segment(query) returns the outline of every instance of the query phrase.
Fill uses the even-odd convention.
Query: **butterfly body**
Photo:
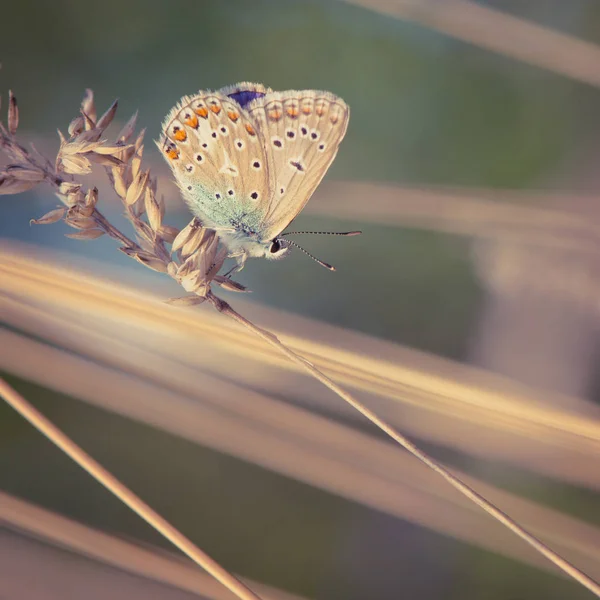
[[[240,269],[248,257],[280,258],[288,252],[290,243],[279,236],[302,209],[322,179],[335,156],[348,124],[349,108],[342,99],[330,93],[311,90],[276,92],[256,83],[241,83],[215,91],[201,91],[194,96],[183,98],[170,112],[165,120],[159,146],[170,165],[187,204],[204,226],[216,230],[231,256],[236,258]]]

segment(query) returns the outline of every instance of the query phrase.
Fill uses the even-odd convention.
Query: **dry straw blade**
[[[177,231],[167,239],[162,233],[163,202],[156,202],[157,179],[148,177],[141,180],[137,163],[133,162],[134,154],[141,158],[143,132],[132,146],[119,141],[113,147],[100,137],[115,115],[116,103],[97,121],[92,93],[88,91],[80,109],[84,124],[76,120],[71,122],[68,140],[59,132],[61,144],[54,168],[49,161],[41,162],[17,142],[15,116],[9,109],[8,130],[0,126],[0,142],[5,153],[14,159],[21,168],[43,171],[45,180],[55,188],[58,196],[68,209],[65,215],[66,223],[83,232],[97,230],[107,234],[122,244],[120,250],[150,268],[167,274],[178,281],[184,289],[202,300],[208,300],[216,310],[244,328],[331,391],[472,502],[581,584],[600,596],[600,586],[584,573],[559,555],[445,467],[426,453],[366,404],[353,396],[307,358],[281,342],[275,335],[257,326],[212,292],[211,282],[226,283],[232,291],[243,291],[243,287],[217,278],[225,256],[224,251],[219,251],[220,243],[214,232],[208,232],[197,251],[188,257],[183,255],[187,242],[175,253],[167,251],[166,244],[177,236]],[[223,583],[236,590],[240,597],[255,597],[252,593],[186,540],[155,514],[67,438],[6,384],[2,384],[4,399],[72,458],[175,543],[211,571]],[[114,191],[120,196],[128,218],[135,231],[136,241],[131,240],[114,227],[95,207],[99,195],[92,190],[85,194],[76,187],[63,191],[66,183],[61,173],[67,171],[77,174],[88,172],[90,161],[104,163]],[[22,182],[30,180],[26,173],[12,175],[5,169],[0,180],[0,187],[11,190],[11,181]],[[144,187],[144,202],[138,202],[137,192],[138,187]],[[46,214],[40,221],[53,218]],[[133,186],[133,191],[128,203],[128,195]],[[592,432],[592,442],[596,441]]]
[[[227,363],[230,371],[255,372],[263,361],[260,377],[270,382],[287,363],[278,363],[273,356],[252,347],[252,339],[214,320],[212,312],[177,312],[139,292],[44,264],[27,263],[22,249],[13,281],[6,268],[1,279],[8,283],[3,309],[13,324],[120,370],[128,370],[133,376],[152,383],[152,389],[130,389],[131,382],[119,381],[114,375],[86,373],[83,368],[65,365],[61,372],[72,373],[71,384],[79,380],[83,387],[63,391],[194,440],[375,507],[469,541],[539,564],[533,556],[463,500],[450,496],[441,481],[386,444],[251,391],[258,383],[242,380],[239,386],[223,381],[224,372],[206,373],[221,362]],[[558,466],[566,463],[583,479],[593,480],[598,453],[597,434],[586,419],[568,413],[544,409],[535,398],[517,397],[512,401],[523,404],[524,428],[522,434],[496,413],[508,399],[502,391],[480,388],[485,378],[474,370],[465,369],[466,383],[450,379],[439,366],[455,372],[456,366],[441,361],[435,373],[423,355],[399,352],[403,359],[398,366],[342,351],[331,360],[331,347],[295,337],[293,346],[308,345],[316,362],[327,359],[336,378],[353,371],[354,384],[368,390],[378,380],[386,381],[387,394],[403,381],[402,391],[391,396],[416,407],[435,395],[414,388],[416,382],[435,384],[439,393],[438,404],[428,406],[425,424],[437,415],[441,425],[428,431],[431,440],[440,441],[439,433],[456,428],[447,421],[451,413],[473,424],[472,432],[489,426],[488,420],[493,420],[498,448],[511,448],[533,437],[530,450],[518,452],[522,467],[532,452],[546,446],[549,452],[563,458],[572,452],[573,459],[557,461]],[[523,502],[475,481],[473,485],[495,499],[579,564],[593,571],[598,559],[592,550],[598,542],[584,524]],[[41,366],[45,363],[60,364],[56,358],[44,358],[43,349],[26,348],[13,339],[9,344],[31,358],[42,352],[25,373],[18,358],[8,369],[27,377],[42,377],[45,385],[56,387],[60,378],[49,381]],[[193,346],[198,351],[207,346],[213,355],[212,363],[201,356],[191,363],[185,338],[191,336],[204,342]],[[91,399],[85,390],[91,380],[115,382],[114,389],[96,388],[100,396]],[[388,345],[360,336],[352,343],[375,353]],[[473,419],[473,400],[478,398],[483,406],[489,401],[493,410]],[[314,331],[316,323],[285,318],[302,331]],[[331,473],[348,473],[346,483],[331,489]],[[371,374],[362,381],[356,367],[367,359]],[[126,398],[138,398],[151,403],[145,408],[131,406]],[[246,354],[236,361],[234,352],[241,347],[254,356],[252,364]],[[488,431],[472,441],[486,447],[490,436]],[[310,452],[304,464],[291,458],[309,448]],[[197,417],[187,399],[192,397],[201,403]],[[260,440],[246,432],[259,426],[261,431]],[[36,302],[41,285],[46,290],[43,303]],[[414,415],[404,415],[404,426],[410,428]],[[226,422],[218,413],[224,409],[233,414]],[[405,381],[411,377],[410,363],[416,380],[408,388]],[[277,322],[282,316],[269,312],[269,320]],[[122,329],[123,319],[130,324],[127,334]],[[353,334],[347,333],[342,345],[347,345]],[[224,438],[217,432],[226,430],[233,434]],[[321,391],[311,390],[314,397],[322,397]],[[581,401],[579,408],[584,411],[590,407]],[[441,399],[450,403],[440,411]],[[461,407],[460,390],[467,402]],[[137,339],[131,339],[131,331],[137,331]],[[237,439],[240,446],[227,446]],[[168,397],[156,392],[163,388]],[[333,462],[324,461],[329,453]],[[5,266],[11,262],[6,253]],[[90,322],[90,310],[96,317]],[[161,407],[168,406],[168,416]],[[365,465],[357,471],[355,464]]]
[[[360,391],[384,418],[423,438],[481,457],[510,462],[525,469],[576,484],[600,490],[600,475],[596,467],[600,451],[600,409],[581,399],[543,393],[485,372],[386,342],[295,316],[247,304],[243,310],[260,323],[269,323],[297,350],[325,368],[337,381]],[[3,310],[12,324],[104,361],[115,354],[101,342],[90,344],[85,335],[73,336],[68,330],[79,326],[90,332],[103,332],[117,340],[123,339],[122,323],[126,321],[144,346],[159,349],[159,355],[183,366],[237,382],[241,388],[261,389],[317,409],[342,413],[345,418],[353,418],[354,413],[326,395],[291,364],[250,335],[209,311],[190,312],[170,310],[158,297],[98,279],[84,272],[74,273],[59,266],[61,255],[53,262],[46,251],[43,256],[30,247],[5,243],[0,247],[2,291],[16,300],[12,308]],[[179,383],[169,369],[157,369],[170,387]],[[53,317],[65,323],[59,327],[48,324]]]
[[[415,22],[423,26],[460,40],[497,53],[597,87],[600,86],[600,49],[597,45],[513,16],[470,0],[446,0],[439,2],[416,0],[346,0],[354,4],[397,18]]]
[[[16,531],[56,547],[48,550],[43,554],[44,565],[53,569],[51,574],[41,564],[34,581],[22,576],[24,562],[29,569],[35,558],[35,550],[27,545],[25,556],[12,544],[9,549],[4,547],[0,535],[0,551],[5,559],[0,564],[0,576],[5,587],[14,591],[15,597],[26,598],[45,582],[55,590],[60,587],[59,581],[64,580],[68,589],[63,592],[83,598],[89,595],[90,579],[106,590],[111,588],[112,579],[104,568],[94,571],[84,570],[88,577],[87,583],[74,577],[74,566],[82,570],[81,565],[72,563],[68,558],[61,562],[57,560],[55,549],[66,549],[77,555],[87,557],[131,575],[143,578],[142,584],[149,580],[170,587],[160,589],[160,597],[169,600],[172,589],[197,594],[208,600],[231,600],[236,597],[213,579],[176,555],[160,550],[140,546],[85,526],[79,523],[7,494],[0,492],[0,523]],[[266,600],[303,600],[303,598],[263,584],[247,580],[247,584]],[[148,592],[146,585],[136,585],[138,580],[134,580],[133,586],[129,581],[129,599]]]

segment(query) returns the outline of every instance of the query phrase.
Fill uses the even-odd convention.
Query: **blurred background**
[[[597,579],[600,575],[600,388],[598,343],[600,227],[598,156],[600,152],[600,2],[593,0],[399,2],[357,1],[91,2],[22,0],[4,7],[0,51],[0,92],[15,91],[21,114],[20,136],[52,159],[58,148],[57,127],[64,131],[77,113],[85,88],[93,88],[100,113],[119,97],[116,132],[135,110],[147,131],[145,156],[168,203],[165,223],[182,228],[190,218],[155,147],[163,117],[182,95],[243,81],[259,81],[274,89],[328,89],[351,105],[350,127],[331,171],[293,227],[311,230],[364,230],[358,238],[305,238],[307,250],[338,268],[333,275],[297,252],[282,262],[250,261],[238,278],[253,294],[227,298],[239,311],[298,349],[432,454],[457,471],[546,542]],[[85,243],[64,238],[65,224],[31,228],[29,222],[58,204],[49,187],[0,199],[0,369],[9,382],[90,453],[209,554],[243,577],[272,586],[270,598],[292,598],[562,599],[591,597],[485,515],[480,514],[330,393],[207,306],[186,310],[170,308],[160,301],[182,293],[174,282],[129,260],[109,238]],[[230,598],[175,554],[171,547],[5,405],[0,403],[0,594],[4,598]],[[128,234],[120,206],[99,169],[87,179],[100,189],[100,211]]]

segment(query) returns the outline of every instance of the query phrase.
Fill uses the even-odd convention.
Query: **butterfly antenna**
[[[314,256],[302,247],[292,241],[288,240],[287,239],[286,243],[300,250],[316,262],[322,266],[332,271],[336,271],[335,267],[325,262],[320,260]]]
[[[287,232],[279,235],[283,237],[290,235],[306,234],[321,235],[333,235],[346,236],[350,236],[361,235],[362,231],[338,232],[320,231],[315,232],[311,231],[295,231],[291,232]]]

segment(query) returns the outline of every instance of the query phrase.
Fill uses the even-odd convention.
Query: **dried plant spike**
[[[8,120],[7,122],[8,126],[8,130],[11,135],[15,135],[18,127],[19,121],[19,113],[16,98],[11,90],[9,90]]]
[[[206,300],[207,298],[196,295],[189,295],[181,297],[170,298],[165,301],[168,304],[175,306],[184,307],[188,307],[200,304]]]
[[[85,127],[85,131],[93,131],[95,128],[95,123],[87,113],[82,109],[81,112],[82,117],[83,115]]]
[[[118,107],[118,99],[116,99],[105,113],[98,120],[95,127],[103,131],[105,129],[112,123]]]
[[[36,166],[18,165],[9,165],[6,169],[6,174],[20,181],[30,181],[38,183],[44,179],[45,175],[43,171]]]
[[[65,222],[70,226],[76,229],[85,230],[96,228],[97,224],[96,220],[90,217],[85,217],[77,215],[71,216],[68,212]]]
[[[141,131],[136,139],[135,144],[136,151],[139,150],[139,149],[142,144],[146,130],[145,128],[141,130]]]
[[[131,172],[133,178],[137,177],[139,173],[141,168],[142,156],[144,146],[142,144],[136,152],[132,159],[130,164]]]
[[[72,156],[64,156],[60,158],[57,170],[72,174],[88,174],[92,171],[90,162],[86,157],[74,155]]]
[[[175,279],[177,278],[178,266],[174,261],[172,261],[168,263],[167,268],[167,272],[171,277]]]
[[[135,131],[135,127],[137,122],[138,112],[137,110],[123,127],[117,136],[117,142],[127,142],[131,137]]]
[[[71,122],[68,127],[68,132],[71,137],[74,137],[80,134],[84,129],[84,118],[81,116],[79,116],[74,118]]]
[[[152,191],[149,187],[146,187],[144,195],[144,204],[149,224],[155,232],[158,232],[160,228],[162,220],[162,216],[161,211]]]
[[[96,239],[100,237],[106,233],[102,230],[98,229],[89,229],[70,234],[65,234],[65,236],[72,239],[81,240],[91,240]]]
[[[95,187],[88,191],[85,197],[85,208],[95,208],[97,202],[98,196],[98,189]]]
[[[147,172],[139,173],[138,175],[129,187],[125,196],[125,203],[129,206],[131,206],[138,200],[146,186],[148,179],[149,175],[149,171],[145,171]]]
[[[86,122],[86,129],[92,128],[95,124],[97,114],[94,99],[94,94],[92,90],[88,88],[86,92],[82,101],[81,110],[85,117],[87,117]],[[92,121],[91,122],[91,127],[88,127],[88,122]]]
[[[19,180],[5,173],[0,172],[0,195],[16,194],[27,191],[38,185],[38,182],[32,181]]]
[[[61,182],[58,189],[60,193],[66,195],[71,195],[81,190],[82,185],[78,183],[70,182]]]
[[[201,249],[205,251],[214,238],[214,231],[197,226],[192,229],[192,233],[181,249],[182,256],[190,256],[198,250]]]
[[[120,168],[124,166],[124,162],[114,156],[100,154],[96,152],[91,152],[84,155],[93,162],[109,167]]]
[[[224,289],[235,292],[243,292],[250,293],[251,291],[241,284],[230,279],[230,278],[222,276],[215,276],[213,280],[218,284]]]
[[[57,134],[58,132],[60,142],[60,146],[61,148],[67,144],[67,141],[65,137],[62,133],[60,129],[57,129]]]
[[[196,219],[192,219],[188,225],[182,229],[173,241],[172,245],[171,252],[174,253],[181,249],[187,242],[193,234],[195,229],[198,227]]]
[[[117,194],[120,198],[124,200],[126,198],[128,186],[124,178],[124,175],[119,168],[114,168],[111,170],[112,184],[114,189]]]
[[[116,155],[121,153],[125,150],[132,148],[132,145],[115,145],[104,143],[94,148],[94,152],[104,155]]]
[[[149,253],[138,252],[134,257],[140,262],[152,270],[160,272],[167,273],[167,266],[164,261]]]
[[[40,225],[51,224],[63,219],[67,210],[64,206],[61,208],[53,209],[41,217],[37,219],[31,219],[30,224]]]

